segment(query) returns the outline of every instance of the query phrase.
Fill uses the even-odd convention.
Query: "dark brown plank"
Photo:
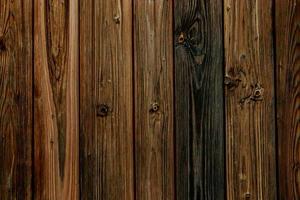
[[[32,0],[17,0],[13,1],[3,0],[0,3],[0,199],[10,200],[11,199],[31,199],[32,173],[31,167],[32,165],[31,147],[32,141],[32,51]]]
[[[276,58],[277,108],[278,143],[278,167],[279,199],[300,199],[300,148],[299,144],[300,140],[300,125],[299,121],[300,115],[300,82],[300,0],[275,0],[276,44]]]
[[[136,199],[150,200],[157,199],[174,199],[174,175],[173,142],[173,87],[172,28],[172,1],[156,0],[158,1],[134,1],[134,35],[135,87],[135,143],[136,195]]]
[[[225,92],[226,122],[226,145],[227,177],[227,200],[250,199],[272,200],[276,198],[276,174],[275,151],[275,134],[274,89],[274,71],[272,37],[272,0],[241,1],[229,0],[224,0],[225,59],[226,63],[225,70],[225,80],[226,88]]]
[[[80,101],[80,119],[81,193],[81,199],[117,200],[122,199],[130,200],[134,198],[133,159],[133,111],[132,98],[133,94],[132,77],[133,62],[132,51],[132,4],[131,0],[124,1],[116,0],[97,1],[91,0],[80,0]]]
[[[78,107],[79,103],[78,76],[78,44],[79,40],[78,35],[78,1],[74,0],[36,0],[34,3],[34,48],[35,52],[34,57],[34,117],[35,121],[34,126],[34,150],[35,162],[34,167],[35,199],[70,199],[75,200],[79,198],[79,138],[78,134],[79,130],[79,113]]]
[[[223,37],[222,0],[216,0],[208,1],[202,0],[177,0],[175,3],[175,28],[174,32],[175,64],[175,112],[176,134],[176,187],[178,200],[195,199],[225,199],[225,144],[224,130],[223,75]]]

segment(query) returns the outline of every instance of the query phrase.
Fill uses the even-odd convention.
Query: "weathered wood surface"
[[[0,3],[0,199],[10,200],[11,199],[31,199],[32,171],[31,172],[32,159],[31,155],[32,147],[31,140],[32,142],[32,38],[32,0],[17,0],[13,1],[3,0]]]
[[[216,0],[208,1],[202,0],[177,0],[175,3],[175,28],[174,32],[175,64],[175,112],[176,134],[176,183],[177,199],[181,200],[192,199],[225,199],[225,146],[223,90],[223,37],[222,0]]]
[[[135,151],[136,193],[136,199],[150,200],[157,199],[174,199],[174,184],[173,125],[173,67],[172,18],[172,1],[159,0],[157,1],[134,1],[134,60],[135,66],[134,70],[135,106]]]
[[[300,199],[300,148],[299,144],[300,140],[300,124],[299,126],[300,111],[299,107],[300,101],[300,48],[300,0],[277,0],[275,1],[276,45],[276,57],[277,109],[278,142],[278,181],[279,199]]]
[[[79,199],[79,143],[78,138],[79,124],[79,120],[78,67],[78,1],[74,0],[56,0],[52,1],[36,0],[34,3],[34,17],[35,21],[34,26],[34,95],[34,157],[34,193],[35,199]]]
[[[116,199],[126,199],[130,200],[134,198],[133,147],[133,98],[132,71],[133,67],[132,40],[132,3],[130,0],[124,1],[104,1],[80,0],[80,54],[80,91],[81,95],[80,100],[80,122],[81,190],[81,195],[82,199]]]
[[[274,78],[272,26],[272,0],[240,1],[224,0],[225,60],[225,74],[226,134],[227,184],[227,200],[248,199],[276,199],[276,174],[275,151],[275,128],[274,123],[275,119],[274,106]]]

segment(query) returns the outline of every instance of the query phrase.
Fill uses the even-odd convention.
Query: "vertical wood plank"
[[[133,65],[132,48],[132,2],[129,0],[125,1],[117,0],[98,1],[96,0],[80,0],[80,7],[80,104],[80,121],[81,191],[82,199],[113,199],[117,200],[122,199],[130,200],[134,198],[133,159],[133,123],[132,74]]]
[[[216,0],[208,1],[202,0],[177,0],[175,3],[175,11],[174,15],[175,23],[174,37],[175,59],[175,112],[176,134],[176,188],[178,200],[195,199],[225,199],[225,143],[224,130],[223,77],[223,37],[222,0]]]
[[[34,17],[35,21],[34,30],[34,48],[35,52],[34,59],[35,68],[34,81],[34,117],[35,121],[34,125],[35,157],[34,171],[35,177],[34,181],[35,185],[35,199],[79,199],[79,149],[78,132],[79,128],[78,113],[79,98],[78,91],[78,17],[78,1],[72,0],[36,0],[34,4]]]
[[[0,3],[0,199],[10,200],[11,199],[31,199],[32,173],[31,167],[32,165],[31,148],[32,142],[32,0],[17,0],[13,1],[3,0]]]
[[[230,200],[245,199],[276,199],[275,134],[274,123],[275,119],[274,106],[274,74],[272,36],[272,0],[237,1],[231,0],[224,0],[224,7],[225,35],[225,56],[226,64],[225,71],[226,121],[227,179],[227,197]]]
[[[300,83],[299,85],[300,77],[300,0],[275,0],[275,11],[276,35],[276,49],[277,101],[277,115],[278,137],[278,167],[279,199],[300,199],[300,148],[299,144],[300,128],[299,120],[300,116],[300,111],[299,107],[300,101]]]
[[[174,169],[173,146],[173,66],[172,17],[172,1],[168,0],[146,1],[135,0],[134,3],[134,38],[135,90],[135,145],[136,191],[136,199],[150,200],[155,199],[174,199]]]

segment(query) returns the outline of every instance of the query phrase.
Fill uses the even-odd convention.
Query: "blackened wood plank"
[[[176,134],[176,181],[177,199],[181,200],[192,199],[225,199],[225,147],[224,126],[223,79],[223,37],[222,0],[216,0],[209,1],[201,0],[177,0],[175,3],[175,11],[174,15],[175,19],[174,41],[175,55],[175,112]]]
[[[225,80],[226,88],[225,92],[226,122],[226,145],[227,177],[227,200],[248,199],[276,199],[276,173],[275,150],[275,134],[274,89],[274,75],[272,25],[272,0],[241,1],[229,0],[224,0],[225,59]]]
[[[11,199],[31,199],[32,175],[32,158],[31,154],[32,148],[32,65],[32,0],[15,0],[17,1],[2,0],[0,3],[0,199],[10,200]]]
[[[79,103],[78,74],[78,44],[79,40],[78,35],[78,0],[36,0],[34,3],[34,17],[35,21],[34,26],[34,68],[34,117],[35,121],[34,126],[34,150],[35,162],[34,167],[35,199],[73,199],[75,200],[79,198],[79,139],[78,135],[79,129],[79,111],[78,107]]]
[[[134,198],[133,159],[133,98],[132,71],[133,67],[132,46],[132,4],[131,0],[122,1],[120,0],[107,0],[103,1],[93,0],[80,0],[80,115],[80,132],[81,196],[82,199],[116,200],[123,199],[130,200]]]
[[[276,72],[277,77],[276,81],[277,85],[277,115],[278,137],[278,167],[279,199],[300,199],[300,148],[299,144],[300,140],[300,126],[299,122],[300,114],[300,82],[300,0],[276,0],[275,3],[276,43]]]
[[[149,1],[134,0],[134,62],[135,66],[134,70],[135,78],[134,86],[135,90],[135,141],[136,199],[150,200],[157,199],[174,199],[174,181],[173,128],[173,66],[172,17],[172,1],[161,0]]]

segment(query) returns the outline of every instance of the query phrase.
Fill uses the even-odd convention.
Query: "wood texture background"
[[[300,111],[299,107],[300,103],[300,83],[299,85],[300,77],[300,0],[290,0],[286,1],[280,0],[276,0],[275,8],[276,14],[275,18],[276,26],[276,74],[277,80],[276,84],[277,88],[277,107],[278,143],[278,167],[279,199],[300,199],[300,148],[299,144],[300,128],[299,120],[300,116]]]
[[[134,1],[134,57],[135,119],[135,156],[136,188],[136,199],[152,200],[153,199],[174,199],[174,182],[173,121],[173,61],[172,30],[172,1],[163,1]]]
[[[31,181],[32,177],[32,159],[31,155],[32,151],[32,72],[33,68],[32,61],[32,0],[27,0],[5,1],[1,0],[0,3],[0,199],[31,199],[32,195],[31,190],[32,185]]]
[[[227,199],[231,200],[240,199],[276,199],[276,171],[275,142],[274,79],[274,75],[272,25],[272,0],[243,1],[225,0],[224,5],[225,74],[226,140],[227,185]]]
[[[36,0],[34,3],[34,17],[35,21],[34,28],[34,130],[34,193],[35,199],[79,199],[79,158],[78,121],[79,117],[78,112],[79,101],[78,78],[78,42],[79,38],[78,29],[78,1],[73,0],[53,1]]]
[[[300,180],[299,167],[300,157],[299,136],[299,84],[300,0],[249,0],[245,1],[225,0],[151,0],[147,1],[133,0],[0,0],[0,200],[25,199],[52,199],[65,200],[88,199],[165,200],[213,199],[244,200],[291,200],[300,198]]]
[[[81,182],[81,193],[82,199],[134,199],[133,140],[133,103],[132,69],[133,62],[132,39],[132,9],[131,1],[103,1],[81,0],[80,5],[81,10],[80,25],[80,89],[81,93],[80,102],[80,128]]]
[[[175,3],[175,19],[174,38],[175,60],[175,106],[176,140],[176,183],[177,199],[183,200],[190,199],[225,199],[225,144],[224,129],[223,80],[223,58],[222,1],[218,0],[209,1],[185,0],[177,0]]]

